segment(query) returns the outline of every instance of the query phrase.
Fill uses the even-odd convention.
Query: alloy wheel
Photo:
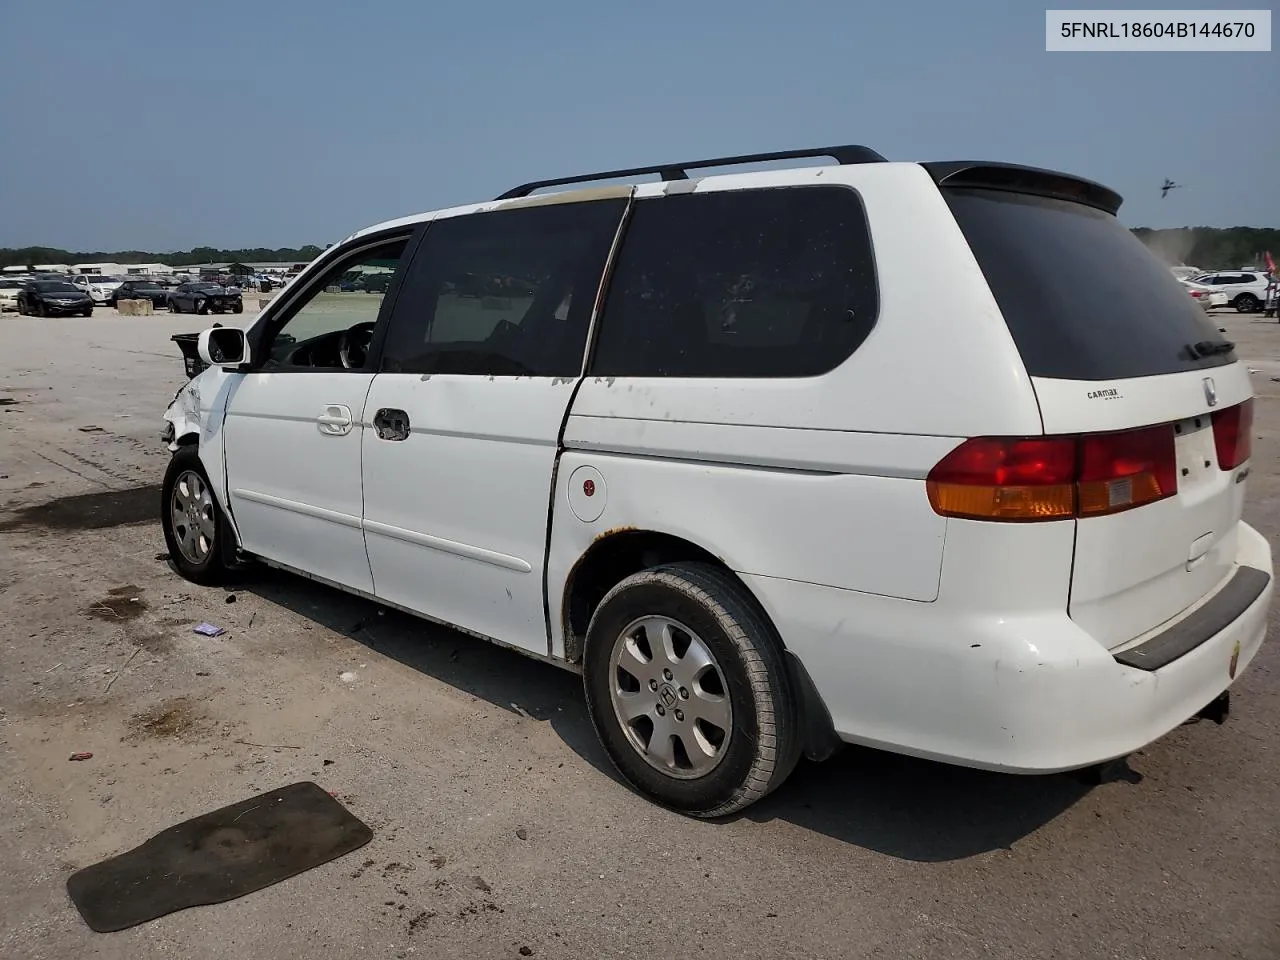
[[[680,779],[692,779],[708,775],[724,757],[732,735],[733,713],[724,674],[707,644],[687,626],[665,616],[648,616],[633,621],[617,636],[610,658],[610,692],[613,709],[631,747],[651,766],[666,775]]]
[[[214,547],[216,520],[212,498],[208,485],[196,471],[187,470],[180,474],[173,486],[170,505],[170,521],[177,545],[184,558],[191,563],[199,564],[205,561]]]

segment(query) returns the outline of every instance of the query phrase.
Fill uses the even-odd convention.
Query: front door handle
[[[374,416],[372,422],[379,438],[384,440],[395,441],[404,441],[410,436],[410,421],[407,412],[398,409],[380,408]]]
[[[322,434],[332,436],[342,436],[349,433],[353,425],[352,413],[348,406],[340,404],[326,405],[324,412],[316,420],[319,429]]]

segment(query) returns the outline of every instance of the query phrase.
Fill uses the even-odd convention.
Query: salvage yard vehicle
[[[195,338],[203,370],[180,390],[164,416],[171,454],[160,510],[172,565],[200,584],[256,559],[581,672],[594,729],[625,780],[656,803],[707,818],[741,810],[779,786],[802,755],[822,760],[845,741],[995,771],[1042,773],[1093,767],[1137,750],[1195,715],[1225,719],[1228,689],[1260,649],[1273,588],[1270,546],[1241,516],[1250,459],[1252,392],[1247,370],[1183,287],[1115,217],[1122,198],[1104,186],[1052,171],[987,162],[899,163],[854,146],[669,164],[523,184],[494,201],[409,217],[360,231],[319,256],[246,330],[218,326]],[[349,270],[389,269],[391,287],[380,299],[328,292]],[[689,170],[819,156],[832,165],[690,178]],[[544,192],[549,188],[657,174],[661,182]],[[1106,278],[1107,299],[1076,297],[1080,277]]]
[[[146,280],[130,280],[122,282],[111,294],[107,305],[115,308],[121,300],[150,300],[155,307],[166,307],[168,303],[169,291],[164,287],[154,281]]]
[[[89,296],[96,305],[106,305],[111,302],[113,293],[122,281],[116,277],[90,274],[88,275],[78,275],[71,278],[71,282]]]
[[[179,285],[167,294],[167,305],[172,312],[179,313],[189,312],[199,314],[243,313],[243,302],[241,292],[235,288],[228,288],[216,283],[201,281],[194,281]]]
[[[23,287],[23,282],[11,279],[0,279],[0,312],[17,310],[18,295]]]
[[[1224,302],[1233,307],[1240,313],[1256,312],[1262,309],[1265,299],[1268,279],[1266,272],[1244,270],[1242,271],[1221,271],[1203,274],[1193,279],[1194,284],[1212,289],[1222,294]]]
[[[37,280],[27,282],[18,293],[17,308],[19,314],[45,317],[76,315],[87,317],[92,315],[94,304],[88,293],[70,282],[58,280]]]

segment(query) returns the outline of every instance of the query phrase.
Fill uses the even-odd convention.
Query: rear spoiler
[[[1118,193],[1096,182],[1050,170],[1013,164],[981,161],[949,161],[945,162],[929,162],[921,164],[940,187],[963,187],[999,190],[1043,196],[1082,203],[1115,215],[1124,200]]]

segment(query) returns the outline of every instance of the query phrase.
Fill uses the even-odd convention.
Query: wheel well
[[[588,627],[594,611],[609,590],[631,574],[666,563],[695,561],[713,565],[725,571],[742,587],[744,594],[766,620],[771,620],[754,595],[722,560],[696,544],[675,536],[651,531],[625,530],[601,534],[570,571],[565,590],[564,619],[565,655],[569,662],[581,662]],[[830,714],[807,670],[779,636],[798,705],[801,743],[804,755],[813,760],[825,760],[842,746]]]
[[[193,431],[176,438],[174,442],[178,447],[194,446],[198,446],[199,438],[199,433]]]
[[[565,590],[564,625],[566,658],[571,662],[580,662],[591,616],[608,591],[627,577],[639,571],[663,564],[684,561],[700,561],[728,569],[720,559],[693,543],[678,537],[651,531],[627,530],[601,534],[570,571]]]

